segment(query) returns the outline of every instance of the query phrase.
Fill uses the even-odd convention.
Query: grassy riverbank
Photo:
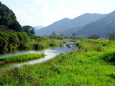
[[[40,58],[44,56],[44,54],[37,54],[33,53],[31,54],[24,54],[11,56],[5,57],[0,58],[1,63],[4,62],[2,63],[7,63],[16,62],[28,60]]]
[[[45,86],[115,86],[115,65],[114,67],[115,59],[115,43],[108,40],[103,39],[95,40],[81,39],[83,40],[77,40],[76,43],[80,48],[78,51],[70,52],[72,53],[62,54],[60,55],[55,58],[43,63],[21,67],[22,68],[15,68],[13,69],[0,71],[0,84],[3,86]]]

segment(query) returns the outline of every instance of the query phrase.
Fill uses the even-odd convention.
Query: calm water
[[[0,66],[0,70],[11,68],[18,67],[25,65],[30,65],[43,62],[53,58],[58,55],[62,53],[68,53],[77,49],[73,46],[71,48],[65,47],[51,48],[45,49],[47,50],[37,51],[19,51],[15,53],[11,53],[3,55],[0,55],[0,57],[4,57],[16,55],[22,54],[33,53],[44,53],[45,54],[44,58],[41,58],[37,59],[24,62],[20,63],[7,64],[2,66],[1,68]]]

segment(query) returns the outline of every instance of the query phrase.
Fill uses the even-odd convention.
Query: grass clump
[[[11,62],[15,62],[28,60],[40,58],[44,56],[44,54],[37,54],[34,53],[30,54],[25,54],[17,55],[6,57],[4,57],[0,58],[0,61],[3,61],[7,63]]]

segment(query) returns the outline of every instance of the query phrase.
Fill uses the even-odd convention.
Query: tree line
[[[23,49],[24,45],[28,42],[30,38],[27,34],[28,33],[22,32],[16,32],[10,33],[0,32],[0,53],[5,53],[13,51],[19,49]]]

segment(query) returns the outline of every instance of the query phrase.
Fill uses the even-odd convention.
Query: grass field
[[[80,48],[79,50],[72,52],[68,54],[61,54],[59,55],[55,58],[43,63],[32,65],[27,65],[19,68],[15,68],[13,69],[0,71],[0,82],[1,86],[115,86],[115,65],[114,67],[115,59],[115,43],[108,40],[103,39],[93,40],[83,39],[81,40],[77,40],[76,43]]]
[[[4,57],[0,58],[0,61],[3,61],[7,63],[14,62],[22,61],[34,59],[40,58],[44,56],[44,54],[37,54],[34,53],[30,54],[25,54],[17,55],[6,57]]]

